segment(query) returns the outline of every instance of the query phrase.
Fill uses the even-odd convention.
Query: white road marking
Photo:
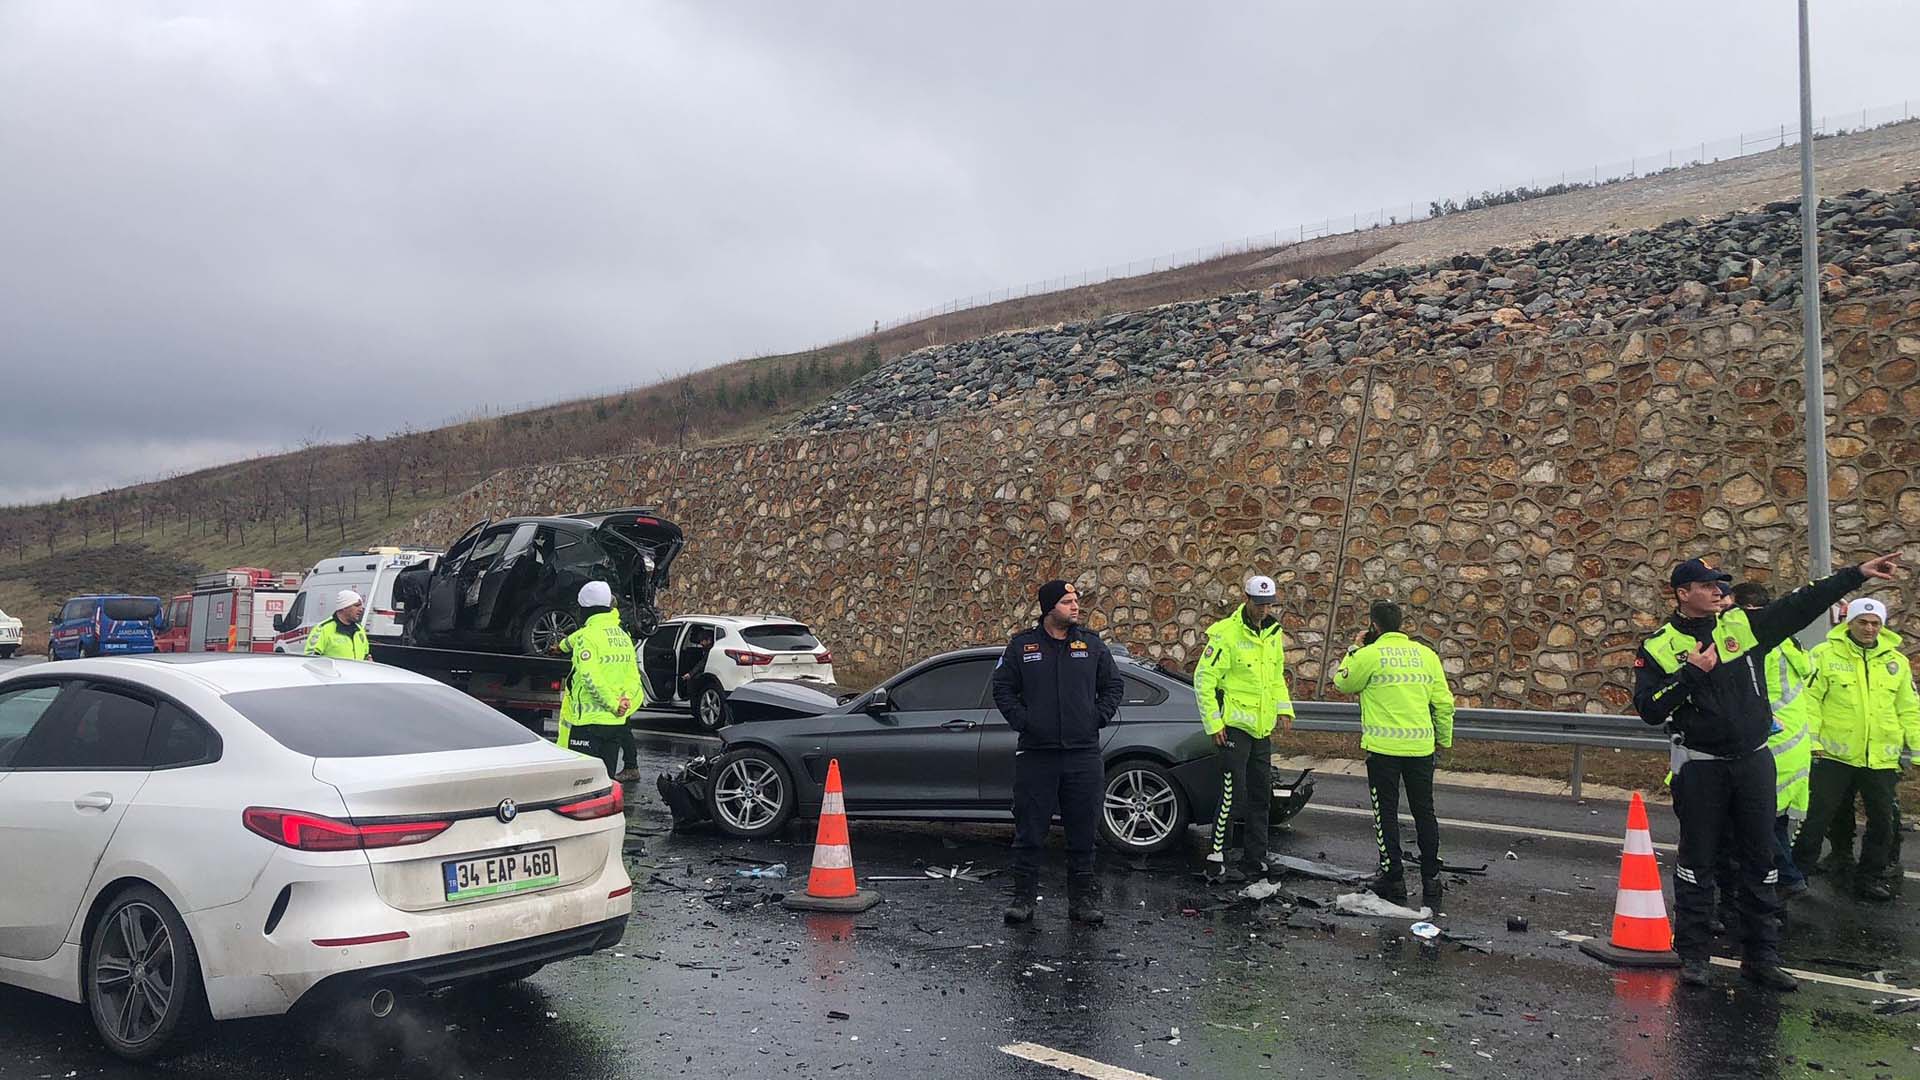
[[[1920,989],[1906,988],[1864,980],[1783,966],[1782,969],[1798,979],[1859,990],[1892,998],[1920,996]],[[1714,956],[1709,958],[1712,965],[1737,970],[1741,965],[1739,960]],[[1568,933],[1556,935],[1559,939],[1576,943],[1593,940],[1592,936]]]
[[[1086,1058],[1033,1043],[1016,1043],[999,1048],[1003,1053],[1095,1080],[1158,1080],[1150,1075]]]
[[[1439,823],[1446,826],[1517,835],[1543,837],[1581,842],[1599,843],[1617,847],[1624,846],[1624,833],[1620,836],[1575,833],[1520,826],[1446,818],[1438,818]],[[1372,818],[1372,809],[1310,804],[1305,810]],[[1655,851],[1675,853],[1678,845],[1668,843],[1654,843]],[[1920,880],[1920,871],[1906,870],[1902,872],[1907,879]],[[1412,822],[1412,815],[1400,814],[1402,821]]]

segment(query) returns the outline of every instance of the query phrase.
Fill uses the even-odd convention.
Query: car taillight
[[[831,664],[833,659],[831,652],[827,650],[823,650],[813,655],[815,662],[819,664]]]
[[[398,619],[401,613],[397,610],[387,609],[374,609],[373,615],[381,616],[392,619]]]
[[[563,689],[563,680],[550,680],[548,687],[549,691],[559,691]]]
[[[726,649],[725,653],[740,666],[753,666],[770,665],[772,661],[772,656],[768,654],[757,653],[736,649]]]
[[[592,820],[621,814],[623,809],[622,789],[616,785],[606,791],[584,800],[555,807],[555,812],[576,820]]]
[[[243,823],[248,830],[283,846],[304,851],[337,851],[388,848],[426,842],[451,827],[451,822],[442,820],[388,822],[360,825],[314,814],[275,808],[250,807],[243,811]]]

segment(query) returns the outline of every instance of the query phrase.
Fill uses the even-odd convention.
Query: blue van
[[[156,596],[94,595],[71,598],[50,618],[49,659],[57,659],[150,653],[156,652],[155,633],[167,628],[162,601]]]

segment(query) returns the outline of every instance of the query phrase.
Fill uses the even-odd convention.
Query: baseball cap
[[[1698,558],[1683,561],[1675,566],[1670,576],[1670,587],[1679,587],[1685,585],[1706,582],[1732,582],[1732,575],[1709,566]]]
[[[1244,584],[1244,594],[1247,599],[1257,602],[1270,602],[1274,600],[1277,594],[1275,582],[1268,576],[1255,574],[1246,578]]]
[[[1850,622],[1862,616],[1871,615],[1880,618],[1884,624],[1886,620],[1887,610],[1885,603],[1875,598],[1859,598],[1848,603],[1846,611],[1846,621]]]

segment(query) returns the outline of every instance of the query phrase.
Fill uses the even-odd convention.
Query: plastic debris
[[[1265,879],[1249,884],[1239,892],[1238,896],[1257,901],[1264,901],[1277,895],[1286,896],[1285,891],[1277,884]]]
[[[1508,850],[1505,854],[1505,859],[1511,861],[1518,861],[1518,856],[1513,850]]]
[[[1897,1015],[1911,1012],[1920,1011],[1920,997],[1890,1000],[1876,1006],[1875,1013],[1882,1015]]]
[[[1442,932],[1440,928],[1431,922],[1421,921],[1412,924],[1409,929],[1416,936],[1426,940],[1431,940],[1439,937]]]
[[[1270,855],[1268,861],[1269,867],[1283,869],[1305,876],[1345,884],[1356,884],[1367,880],[1371,876],[1363,871],[1349,869],[1330,864],[1284,855]]]
[[[771,865],[743,868],[736,871],[737,876],[752,878],[769,878],[784,879],[787,875],[787,866],[783,863],[776,863]]]
[[[1508,932],[1526,932],[1530,926],[1527,918],[1523,916],[1508,916],[1506,923]]]
[[[828,1019],[833,1020],[841,1021],[850,1019],[850,1014],[839,1010],[830,1010],[827,1014]]]
[[[1410,921],[1424,921],[1433,918],[1432,908],[1424,907],[1414,909],[1394,904],[1371,893],[1345,893],[1335,898],[1335,910],[1345,914],[1381,917]]]

